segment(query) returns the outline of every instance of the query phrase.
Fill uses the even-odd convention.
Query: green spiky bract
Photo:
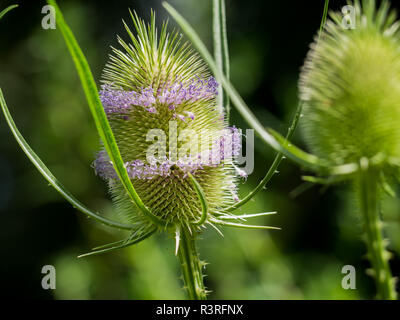
[[[382,188],[382,177],[397,170],[395,166],[399,163],[400,155],[400,44],[399,23],[395,22],[396,16],[389,8],[388,2],[384,0],[378,10],[375,1],[367,0],[361,2],[355,1],[352,5],[355,11],[354,29],[343,28],[343,14],[333,13],[318,41],[313,44],[301,73],[299,88],[304,111],[303,126],[304,137],[310,148],[320,159],[333,166],[354,163],[360,164],[358,172],[354,177],[360,208],[364,222],[369,258],[371,262],[380,298],[392,300],[396,296],[388,262],[388,258],[381,232],[381,223],[379,217],[378,202]]]

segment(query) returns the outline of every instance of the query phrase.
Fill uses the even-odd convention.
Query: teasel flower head
[[[381,220],[380,205],[383,189],[395,196],[389,184],[393,177],[399,179],[400,157],[400,45],[399,21],[395,22],[396,14],[389,10],[389,1],[383,1],[377,10],[375,0],[364,0],[351,2],[345,10],[349,11],[350,25],[341,13],[331,13],[331,20],[327,21],[324,32],[320,34],[312,46],[300,76],[300,97],[303,103],[303,128],[305,139],[314,154],[307,159],[313,159],[312,164],[319,163],[321,172],[329,172],[330,176],[326,179],[311,178],[311,181],[326,183],[347,180],[351,181],[354,189],[368,252],[367,256],[371,264],[368,274],[374,276],[379,299],[396,299],[395,280],[392,276],[389,261],[391,255],[386,248],[389,242],[382,233],[383,224]]]
[[[118,38],[121,49],[114,48],[103,74],[103,83],[100,96],[132,184],[145,205],[153,215],[170,224],[184,226],[199,220],[202,214],[202,207],[190,177],[194,177],[200,185],[207,200],[209,214],[212,218],[221,208],[231,205],[238,200],[236,188],[237,172],[233,158],[240,150],[241,137],[238,128],[228,126],[224,116],[216,102],[218,91],[218,84],[210,74],[204,63],[188,44],[181,42],[181,36],[177,33],[167,34],[167,24],[163,25],[158,37],[154,15],[149,25],[131,13],[137,34],[135,36],[124,22],[125,27],[129,35],[131,43]],[[98,153],[93,166],[97,174],[108,182],[111,194],[119,212],[140,230],[152,227],[152,222],[138,210],[128,197],[104,149]]]
[[[354,19],[351,24],[346,24],[342,13],[331,13],[331,19],[327,21],[324,32],[313,43],[301,73],[299,85],[300,97],[303,102],[303,130],[306,141],[314,154],[334,165],[357,162],[361,159],[381,159],[378,164],[387,170],[394,162],[399,163],[400,155],[400,44],[399,23],[395,22],[396,16],[394,12],[389,10],[389,3],[383,0],[380,8],[376,9],[375,1],[368,1],[349,3],[353,11],[349,17]]]

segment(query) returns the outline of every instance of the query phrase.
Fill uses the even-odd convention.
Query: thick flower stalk
[[[356,0],[352,6],[355,14],[354,29],[345,28],[342,14],[332,13],[323,33],[317,42],[312,45],[300,77],[300,96],[303,103],[303,130],[305,139],[312,151],[326,167],[342,166],[351,163],[358,169],[349,176],[354,184],[364,227],[369,259],[372,266],[371,274],[374,276],[380,299],[394,299],[396,295],[388,261],[390,255],[386,248],[386,242],[383,238],[379,207],[379,201],[382,191],[388,186],[387,181],[393,175],[399,178],[400,150],[400,44],[399,23],[395,21],[395,13],[390,11],[388,2],[383,0],[380,8],[376,10],[375,1],[366,0],[361,3]]]

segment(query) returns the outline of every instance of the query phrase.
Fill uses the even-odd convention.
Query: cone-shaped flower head
[[[400,45],[399,22],[394,23],[396,17],[394,12],[390,12],[388,2],[382,1],[380,8],[376,10],[375,1],[367,0],[361,3],[357,1],[349,8],[354,10],[349,17],[355,18],[350,25],[346,25],[342,13],[332,13],[320,38],[315,40],[309,53],[300,77],[300,91],[301,99],[304,103],[304,116],[303,126],[305,138],[310,147],[315,154],[333,164],[341,164],[359,161],[363,157],[371,159],[375,156],[381,156],[387,159],[400,159]]]
[[[168,34],[165,23],[158,38],[153,14],[151,24],[147,25],[135,15],[131,15],[137,32],[136,37],[125,24],[131,43],[118,39],[123,50],[113,49],[113,53],[104,71],[103,84],[100,96],[123,159],[134,187],[145,204],[154,215],[169,222],[185,224],[199,220],[202,210],[198,196],[188,176],[192,174],[201,186],[207,199],[210,214],[217,212],[222,207],[230,205],[237,199],[235,177],[236,173],[232,158],[238,153],[241,140],[238,129],[228,127],[223,115],[216,104],[218,85],[210,75],[204,63],[190,48],[187,43],[182,44],[178,33]],[[148,223],[147,219],[138,212],[127,196],[106,153],[103,149],[98,155],[94,165],[96,172],[107,181],[119,212],[123,212],[131,221],[140,225]]]

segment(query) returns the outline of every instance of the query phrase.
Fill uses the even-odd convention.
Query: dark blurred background
[[[74,209],[49,186],[21,151],[6,125],[4,117],[0,116],[0,251],[1,296],[8,297],[50,299],[181,299],[185,298],[172,239],[159,235],[132,247],[104,255],[78,259],[76,255],[90,251],[92,247],[123,238],[125,234],[90,221]],[[364,273],[368,265],[358,217],[346,185],[327,188],[316,186],[306,189],[301,179],[302,170],[285,159],[267,188],[241,210],[244,214],[278,210],[278,215],[257,219],[253,222],[283,227],[281,231],[240,230],[225,228],[223,238],[211,228],[204,233],[199,244],[201,258],[208,262],[206,284],[212,291],[210,299],[357,299],[374,298],[374,281]],[[17,125],[32,147],[58,178],[76,197],[91,208],[110,215],[113,210],[105,184],[94,173],[91,164],[99,147],[99,140],[78,77],[59,30],[45,30],[41,28],[43,1],[0,1],[0,9],[17,2],[20,7],[6,15],[0,23],[0,84]],[[226,0],[229,46],[231,58],[232,81],[262,123],[284,133],[296,108],[298,75],[311,42],[320,24],[324,1],[250,1]],[[134,9],[142,18],[149,19],[151,7],[156,11],[158,24],[168,17],[159,0],[93,1],[58,1],[90,64],[95,78],[99,80],[112,46],[117,46],[116,34],[126,38],[121,19],[130,20],[128,8]],[[211,0],[169,0],[171,4],[187,18],[212,51]],[[383,210],[391,250],[396,254],[391,263],[395,275],[400,275],[400,202],[396,199],[384,199]],[[256,140],[255,171],[239,188],[243,196],[256,185],[271,164],[275,152]],[[41,286],[41,267],[54,264],[57,272],[57,290],[43,290]],[[344,290],[341,286],[343,265],[355,265],[357,273],[357,290]],[[248,127],[233,109],[231,123],[244,129]],[[338,10],[346,2],[333,0],[330,7]],[[295,143],[304,148],[299,130],[294,139]]]

